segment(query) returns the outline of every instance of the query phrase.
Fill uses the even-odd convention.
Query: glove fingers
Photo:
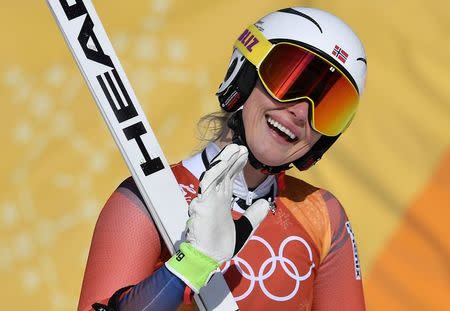
[[[239,154],[236,160],[230,168],[227,174],[227,178],[231,181],[231,185],[232,184],[237,176],[243,169],[243,168],[247,162],[248,158],[248,151],[246,147],[244,146],[239,146],[240,150],[239,149]]]
[[[240,149],[238,145],[234,144],[230,144],[225,147],[212,161],[209,168],[205,172],[201,180],[200,185],[200,189],[199,193],[203,194],[209,191],[209,189],[214,189],[223,179],[231,166],[235,163],[238,158],[240,153]]]

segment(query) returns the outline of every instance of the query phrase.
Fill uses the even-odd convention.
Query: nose
[[[287,109],[287,110],[290,114],[294,116],[294,121],[299,125],[303,127],[308,119],[309,113],[309,105],[310,105],[308,101],[301,101],[290,105]]]

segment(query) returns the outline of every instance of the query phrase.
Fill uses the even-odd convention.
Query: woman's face
[[[295,161],[309,151],[322,135],[311,128],[308,119],[309,102],[305,101],[301,101],[289,103],[280,103],[267,94],[260,82],[258,81],[254,89],[247,100],[243,108],[243,120],[245,128],[246,138],[247,143],[254,156],[261,162],[270,166],[277,166]]]

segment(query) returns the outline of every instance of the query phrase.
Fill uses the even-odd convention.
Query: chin
[[[266,165],[275,167],[294,162],[295,161],[305,155],[311,148],[301,148],[304,149],[292,154],[292,150],[283,150],[282,148],[270,147],[266,147],[268,143],[262,144],[255,146],[249,146],[252,153],[258,161]],[[286,154],[288,152],[289,156]]]
[[[270,150],[263,152],[257,152],[260,150],[256,150],[253,154],[259,162],[269,166],[274,166],[274,167],[286,164],[289,160],[283,157],[273,153],[274,152]]]

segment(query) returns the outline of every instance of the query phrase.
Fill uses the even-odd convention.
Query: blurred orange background
[[[292,6],[311,6],[327,10],[341,17],[352,27],[365,43],[369,69],[367,85],[357,116],[350,128],[317,166],[306,173],[289,172],[335,193],[346,209],[357,238],[362,266],[368,310],[445,310],[450,292],[450,225],[450,4],[445,0],[357,1],[256,1],[218,0],[214,1],[148,0],[117,1],[95,0],[94,4],[112,41],[117,53],[169,161],[177,162],[197,150],[200,144],[196,137],[196,122],[204,114],[219,109],[214,94],[225,73],[234,41],[243,28],[271,10]],[[0,294],[4,310],[72,310],[76,308],[90,240],[98,213],[111,192],[129,173],[68,50],[45,1],[1,1],[0,91],[3,111],[0,115],[2,149],[0,165]]]

